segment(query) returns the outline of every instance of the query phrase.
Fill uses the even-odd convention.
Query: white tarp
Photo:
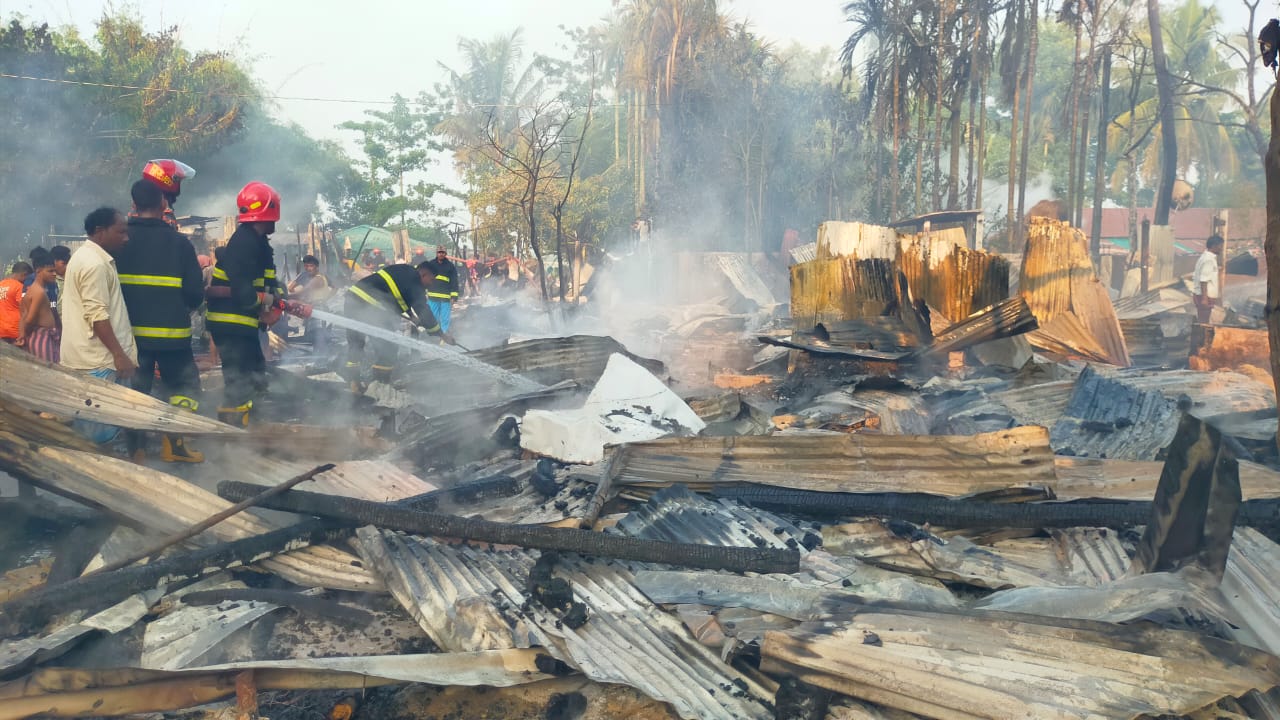
[[[685,402],[649,371],[621,354],[613,354],[583,407],[571,410],[530,410],[525,414],[521,432],[521,445],[524,449],[565,462],[578,463],[593,463],[602,460],[605,446],[652,440],[672,435],[693,436],[705,428],[705,424]]]

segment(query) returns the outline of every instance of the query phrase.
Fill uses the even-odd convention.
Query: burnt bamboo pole
[[[259,507],[317,516],[353,525],[373,525],[380,528],[438,537],[445,537],[594,556],[706,569],[766,573],[793,573],[799,570],[799,551],[765,548],[729,547],[667,542],[619,536],[578,529],[500,523],[440,513],[415,511],[392,505],[294,490],[265,500]],[[218,495],[231,500],[240,500],[260,493],[264,486],[229,481],[218,484]]]

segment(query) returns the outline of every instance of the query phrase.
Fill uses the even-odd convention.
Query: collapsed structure
[[[1192,328],[1176,285],[1114,302],[1095,278],[1078,231],[1033,217],[1024,256],[1014,260],[970,248],[962,230],[908,233],[854,223],[826,223],[814,245],[797,248],[788,283],[767,259],[719,253],[681,258],[710,293],[631,322],[633,339],[582,333],[512,341],[453,360],[444,353],[407,367],[396,387],[374,385],[358,400],[321,376],[275,371],[274,423],[244,431],[183,413],[132,391],[45,365],[0,345],[0,470],[34,491],[4,500],[29,533],[43,527],[55,536],[0,580],[0,718],[111,716],[205,706],[233,717],[534,717],[739,718],[1280,717],[1280,474],[1274,469],[1274,388],[1250,364],[1257,340],[1241,311],[1230,325]],[[111,457],[72,433],[58,417],[200,436],[210,460],[172,473]],[[628,340],[649,338],[667,362],[646,358]],[[461,316],[477,319],[502,310],[475,306]]]

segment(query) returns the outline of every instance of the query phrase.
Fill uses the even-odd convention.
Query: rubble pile
[[[854,223],[827,223],[788,271],[767,258],[716,252],[675,262],[697,278],[703,295],[628,314],[631,337],[601,333],[616,307],[581,303],[571,329],[475,349],[466,363],[407,357],[393,386],[373,384],[361,396],[302,368],[275,369],[264,424],[243,430],[185,413],[128,389],[58,369],[0,344],[0,480],[8,480],[0,597],[0,718],[139,716],[245,718],[553,717],[558,718],[1280,718],[1280,497],[1274,393],[1265,369],[1266,337],[1243,312],[1194,328],[1189,295],[1177,284],[1114,301],[1096,280],[1077,230],[1033,217],[1021,261],[969,248],[962,229],[906,233]],[[135,465],[69,431],[72,418],[191,437],[207,454],[201,466]],[[477,305],[457,313],[460,340],[469,320],[492,315]]]

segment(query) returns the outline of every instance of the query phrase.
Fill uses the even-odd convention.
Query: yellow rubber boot
[[[218,408],[218,417],[219,421],[238,427],[245,428],[249,426],[252,401],[234,408],[226,407],[222,407]]]
[[[204,461],[203,454],[186,446],[183,437],[163,434],[162,439],[162,446],[161,459],[166,462],[199,463]]]

